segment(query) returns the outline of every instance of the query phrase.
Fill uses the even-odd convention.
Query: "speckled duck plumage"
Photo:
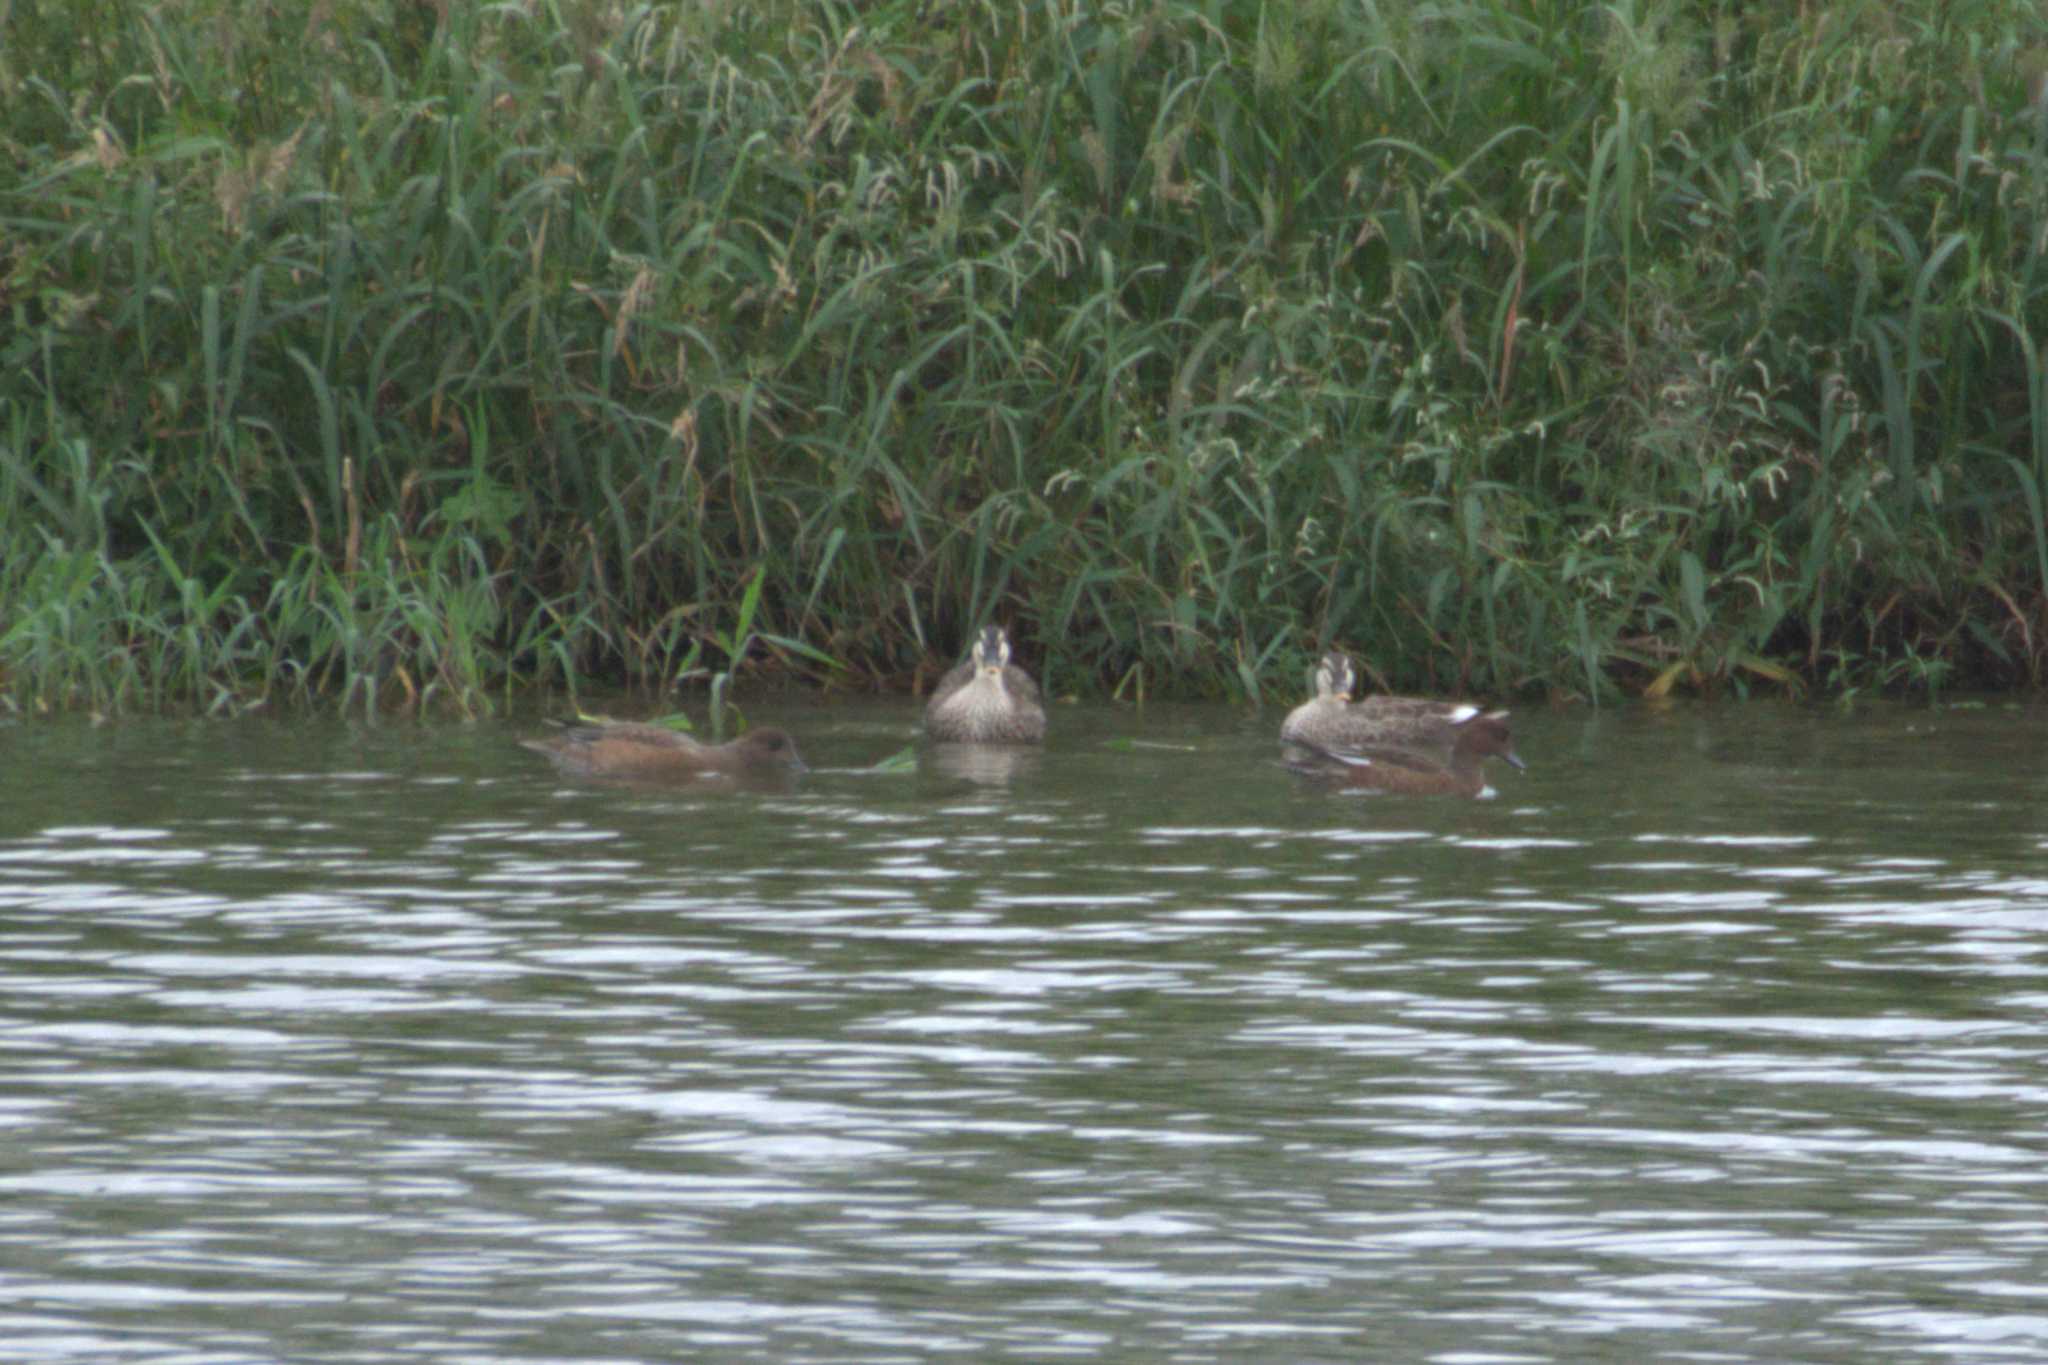
[[[1352,749],[1391,746],[1438,753],[1446,759],[1460,737],[1459,727],[1483,714],[1476,705],[1419,698],[1376,696],[1355,700],[1358,689],[1357,670],[1347,655],[1335,652],[1324,654],[1315,671],[1316,695],[1292,710],[1281,725],[1281,741],[1331,749]]]
[[[1002,627],[989,624],[977,635],[969,658],[942,677],[925,708],[926,730],[934,739],[951,742],[992,743],[1037,743],[1043,739],[1048,722],[1037,685],[1025,671],[1010,662],[1010,646]]]
[[[1525,766],[1515,751],[1506,711],[1476,713],[1452,724],[1453,738],[1447,755],[1440,755],[1397,747],[1336,750],[1310,741],[1293,741],[1313,756],[1305,770],[1348,786],[1406,795],[1444,795],[1478,797],[1489,790],[1483,769],[1485,759],[1496,756],[1519,770]]]

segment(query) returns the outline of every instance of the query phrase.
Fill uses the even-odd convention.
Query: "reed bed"
[[[487,711],[515,688],[796,679],[897,687],[946,664],[979,621],[1002,620],[1056,692],[1292,697],[1316,651],[1342,643],[1393,688],[1590,697],[1714,688],[1829,693],[2039,685],[2048,656],[2048,372],[2043,369],[2047,29],[2039,5],[2002,0],[1824,5],[1460,3],[841,4],[771,0],[623,5],[15,1],[0,56],[0,696],[16,708],[242,707],[267,701]]]

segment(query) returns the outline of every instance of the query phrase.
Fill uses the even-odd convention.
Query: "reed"
[[[146,6],[17,6],[0,59],[0,307],[0,692],[16,707],[236,709],[270,700],[479,713],[522,686],[709,686],[718,727],[740,679],[767,674],[884,685],[944,658],[984,619],[1007,623],[1054,690],[1258,698],[1293,694],[1312,655],[1341,642],[1391,687],[1598,697],[1699,688],[1840,691],[2038,684],[2048,663],[2048,406],[2041,369],[2048,115],[2029,90],[2048,65],[2039,7],[2008,0],[1721,11],[1672,3],[1371,5],[925,6],[796,0],[720,7],[344,5],[254,12],[217,0]]]

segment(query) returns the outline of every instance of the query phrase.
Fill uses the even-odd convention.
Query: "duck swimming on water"
[[[646,778],[759,775],[785,771],[806,771],[792,738],[780,729],[762,727],[724,744],[707,744],[666,726],[632,721],[572,724],[558,735],[519,741],[522,745],[548,757],[560,771],[571,776]]]
[[[925,709],[926,730],[936,741],[991,743],[1037,743],[1043,739],[1048,724],[1037,684],[1023,669],[1011,663],[1011,648],[1005,632],[999,625],[987,625],[977,634],[969,659],[943,675]]]
[[[1476,712],[1451,724],[1453,737],[1448,757],[1395,746],[1340,749],[1298,739],[1291,741],[1311,759],[1293,764],[1299,771],[1347,786],[1408,795],[1451,795],[1476,798],[1489,790],[1483,770],[1484,759],[1497,756],[1518,770],[1526,767],[1515,751],[1506,711]]]
[[[1357,699],[1359,684],[1356,668],[1348,655],[1334,651],[1323,655],[1315,671],[1316,696],[1296,707],[1284,720],[1280,734],[1282,742],[1326,749],[1351,749],[1391,746],[1434,752],[1447,757],[1460,739],[1460,727],[1482,715],[1482,708],[1473,704],[1381,695]]]

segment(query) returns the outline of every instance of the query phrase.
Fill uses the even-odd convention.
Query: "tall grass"
[[[245,706],[271,699],[481,711],[515,685],[712,683],[719,713],[742,669],[889,681],[946,661],[981,620],[1004,620],[1057,689],[1249,697],[1295,691],[1304,659],[1331,642],[1360,651],[1386,686],[1603,696],[1680,688],[1859,689],[2039,683],[2048,653],[2041,253],[2048,118],[2027,88],[2048,66],[2043,16],[2018,0],[1805,7],[1452,3],[1424,9],[1305,0],[1145,7],[770,3],[640,7],[359,5],[251,12],[218,0],[140,7],[88,1],[17,9],[0,67],[0,621],[0,688],[15,706]]]

